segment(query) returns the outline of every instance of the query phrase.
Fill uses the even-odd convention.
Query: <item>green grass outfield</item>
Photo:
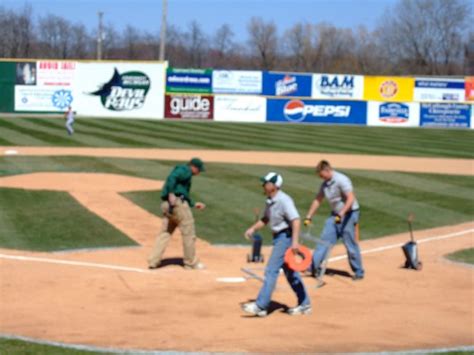
[[[0,346],[1,354],[16,355],[73,355],[114,354],[131,354],[130,352],[124,353],[126,352],[115,352],[101,351],[99,352],[95,351],[77,350],[73,348],[69,348],[57,346],[38,344],[22,340],[4,339],[0,338]],[[432,352],[428,351],[424,352],[417,351],[416,353],[408,351],[404,354],[434,354],[455,355],[471,354],[472,352],[468,350],[463,351],[440,351]],[[164,354],[170,354],[171,352],[165,350]],[[388,351],[387,354],[391,354]],[[398,352],[393,354],[399,354]]]
[[[474,248],[470,248],[468,249],[464,249],[448,255],[447,258],[454,261],[466,263],[474,265]]]
[[[416,213],[415,230],[470,221],[474,213],[474,177],[351,170],[346,170],[353,180],[361,207],[361,235],[363,240],[407,231],[406,217],[409,212]],[[0,189],[0,246],[37,250],[50,250],[134,244],[128,238],[93,214],[83,208],[66,193]],[[263,208],[265,201],[258,177],[264,175],[271,167],[263,166],[225,164],[208,164],[206,173],[194,178],[192,191],[195,199],[204,201],[209,207],[204,211],[195,211],[198,235],[213,243],[244,243],[243,232],[254,220],[253,211],[255,207]],[[35,157],[8,156],[0,158],[0,176],[46,171],[51,172],[91,172],[112,173],[161,180],[165,179],[176,162],[111,158],[65,157]],[[305,213],[320,183],[310,168],[277,168],[284,177],[284,190],[293,196],[301,214]],[[127,193],[123,195],[153,213],[159,215],[160,191]],[[329,211],[326,202],[315,220],[314,234],[318,234]]]
[[[0,117],[0,145],[9,146],[76,146],[105,147],[141,147],[209,149],[255,150],[315,152],[332,153],[351,153],[385,155],[428,156],[470,158],[474,157],[474,131],[470,130],[403,128],[287,124],[260,124],[134,120],[88,119],[80,119],[75,123],[76,133],[73,137],[67,136],[64,126],[64,120],[59,118],[34,118]]]

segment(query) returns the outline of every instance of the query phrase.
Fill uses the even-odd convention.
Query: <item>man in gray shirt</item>
[[[270,172],[266,176],[261,178],[265,195],[267,196],[265,211],[262,219],[258,221],[245,232],[245,238],[250,239],[255,232],[268,224],[273,234],[273,246],[272,253],[266,267],[264,283],[255,302],[246,303],[242,307],[245,312],[262,317],[267,315],[267,309],[270,303],[272,294],[276,285],[280,269],[283,268],[286,277],[291,287],[297,296],[298,300],[298,305],[288,310],[289,315],[294,315],[311,314],[311,308],[310,300],[299,273],[292,270],[284,263],[284,256],[286,252],[290,247],[297,254],[299,246],[300,218],[292,198],[281,190],[283,179],[278,173]]]
[[[354,273],[353,280],[359,280],[363,279],[364,275],[360,250],[358,243],[356,232],[358,232],[359,214],[359,205],[354,193],[351,180],[345,175],[332,169],[331,165],[326,160],[319,162],[316,168],[317,174],[324,180],[318,193],[312,203],[305,218],[304,224],[309,225],[313,216],[325,197],[328,201],[332,211],[331,215],[326,221],[321,236],[322,240],[332,244],[336,244],[338,238],[342,238],[348,254],[349,263]],[[327,245],[318,244],[313,254],[313,268],[317,274],[320,270],[321,262],[325,259],[328,249]]]

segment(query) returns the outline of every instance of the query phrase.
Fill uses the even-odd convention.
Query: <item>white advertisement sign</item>
[[[42,87],[26,85],[15,85],[15,111],[42,111],[46,112],[65,111],[69,105],[71,105],[73,101],[73,92],[69,89],[49,87]]]
[[[465,90],[465,84],[463,79],[433,79],[415,78],[414,101],[425,102],[453,101],[460,102],[464,102]]]
[[[229,95],[216,95],[214,98],[214,121],[237,122],[266,122],[266,98],[257,96]]]
[[[406,127],[418,127],[420,123],[420,105],[416,103],[379,102],[371,101],[368,104],[368,114],[367,125],[372,126]]]
[[[76,69],[75,71],[77,62],[69,61],[38,61],[36,66],[37,70],[37,86],[49,86],[70,87],[73,85]]]
[[[262,94],[262,72],[258,71],[214,70],[212,76],[212,89],[214,93],[234,93],[257,94]]]
[[[364,77],[359,75],[326,74],[314,74],[312,78],[312,98],[323,99],[347,99],[362,100],[364,92]]]
[[[74,108],[79,115],[100,117],[135,118],[149,118],[160,119],[164,117],[164,96],[166,63],[107,63],[79,62],[77,66],[76,78],[74,87],[75,93],[75,101]]]
[[[471,105],[471,117],[470,128],[473,129],[474,129],[474,105]]]
[[[74,96],[73,87],[77,62],[71,61],[60,61],[53,60],[49,61],[25,62],[17,62],[17,75],[15,89],[15,94],[14,107],[15,111],[27,111],[52,112],[65,111],[69,105],[73,104]]]

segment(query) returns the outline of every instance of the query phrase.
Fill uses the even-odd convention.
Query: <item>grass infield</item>
[[[448,255],[447,258],[454,261],[466,263],[474,265],[474,248],[470,248],[468,249],[464,249]]]
[[[368,239],[408,231],[406,219],[409,212],[415,212],[414,230],[459,223],[471,220],[474,213],[474,177],[348,170],[347,174],[352,178],[361,207],[361,239]],[[40,250],[54,250],[121,245],[130,245],[134,243],[120,232],[81,206],[66,193],[7,189],[0,189],[0,247]],[[265,199],[258,179],[272,168],[265,166],[225,164],[208,164],[206,173],[194,178],[192,193],[193,197],[206,203],[208,207],[205,211],[195,211],[197,230],[199,236],[213,243],[245,243],[242,233],[254,220],[253,210],[257,207],[263,210]],[[160,180],[164,180],[175,163],[168,161],[139,160],[111,158],[61,157],[15,157],[0,157],[0,176],[46,171],[51,172],[99,172],[120,174]],[[277,168],[284,178],[284,190],[293,197],[301,214],[304,215],[321,181],[315,177],[312,169],[298,168]],[[159,215],[160,191],[124,193],[125,197],[154,214]],[[328,206],[325,202],[319,213],[315,218],[313,234],[318,235],[329,212]],[[264,233],[267,244],[270,240],[268,231]]]

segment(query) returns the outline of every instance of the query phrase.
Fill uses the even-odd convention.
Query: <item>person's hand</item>
[[[304,226],[309,226],[312,222],[311,218],[307,217],[304,219]]]
[[[253,227],[249,227],[251,228],[247,229],[244,235],[244,237],[248,240],[250,240],[251,239],[253,234],[255,233],[255,229]]]
[[[293,254],[296,254],[294,255],[298,254],[299,250],[299,243],[297,242],[292,242],[292,246],[291,247]]]
[[[195,204],[195,208],[199,210],[203,210],[207,207],[206,206],[205,204],[201,202],[198,202]]]
[[[340,214],[336,214],[334,218],[334,220],[336,224],[340,224],[342,221],[343,217],[344,216]]]

